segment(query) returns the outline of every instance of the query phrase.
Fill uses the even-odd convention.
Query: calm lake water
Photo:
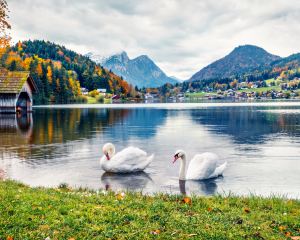
[[[167,104],[117,105],[78,105],[35,108],[33,114],[26,116],[4,115],[0,116],[0,173],[5,176],[35,186],[56,186],[63,182],[76,187],[82,186],[95,189],[108,188],[115,190],[141,190],[146,193],[160,192],[175,193],[184,192],[205,195],[231,192],[237,194],[259,194],[267,196],[274,194],[300,198],[300,103],[288,103],[240,104]],[[107,142],[113,142],[118,150],[131,145],[139,147],[150,153],[156,153],[153,162],[143,173],[122,175],[105,174],[100,168],[99,161],[102,155],[102,145]],[[223,159],[229,161],[223,177],[207,181],[188,181],[184,184],[179,184],[178,177],[179,163],[171,164],[176,149],[185,149],[189,160],[194,154],[208,151],[216,153]]]

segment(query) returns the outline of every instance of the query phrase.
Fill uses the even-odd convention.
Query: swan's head
[[[174,155],[174,158],[173,163],[174,163],[179,159],[183,159],[185,156],[185,152],[182,150],[177,150]]]
[[[103,147],[103,152],[107,159],[108,160],[110,160],[113,156],[115,153],[115,148],[113,144],[111,143],[106,143]]]

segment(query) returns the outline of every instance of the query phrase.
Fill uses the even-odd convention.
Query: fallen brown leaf
[[[157,235],[161,233],[161,232],[158,228],[157,230],[151,231],[150,234]]]
[[[250,213],[251,212],[249,208],[244,208],[244,212],[246,213]]]
[[[191,204],[191,198],[189,197],[184,197],[182,201],[182,202],[187,204]]]
[[[5,239],[9,240],[13,240],[15,239],[11,236],[9,236]]]
[[[290,237],[291,235],[291,233],[290,232],[286,232],[285,235],[286,237]]]

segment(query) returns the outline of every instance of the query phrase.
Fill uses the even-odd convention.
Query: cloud
[[[285,56],[300,51],[300,30],[299,26],[300,12],[300,6],[297,0],[284,1],[280,0],[242,0],[221,0],[217,1],[201,0],[152,0],[148,1],[144,0],[51,0],[47,1],[31,0],[8,0],[12,27],[12,36],[14,41],[28,39],[44,39],[59,43],[81,53],[92,52],[103,55],[107,55],[122,50],[126,50],[131,58],[147,53],[168,75],[173,75],[185,79],[213,61],[229,53],[234,47],[244,44],[252,44],[260,46],[274,54]]]

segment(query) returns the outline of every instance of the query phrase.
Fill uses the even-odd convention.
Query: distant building
[[[23,112],[28,112],[32,111],[33,98],[32,97],[33,93],[37,91],[37,88],[35,83],[29,72],[25,71],[9,71],[3,68],[0,68],[0,113],[13,113],[22,111]]]
[[[96,90],[100,93],[106,93],[108,91],[105,89],[98,89]]]
[[[155,97],[153,96],[149,93],[146,93],[145,95],[145,99],[148,100],[153,99]]]
[[[89,93],[88,89],[87,89],[83,87],[81,89],[81,94],[84,95],[88,95],[88,91]]]

